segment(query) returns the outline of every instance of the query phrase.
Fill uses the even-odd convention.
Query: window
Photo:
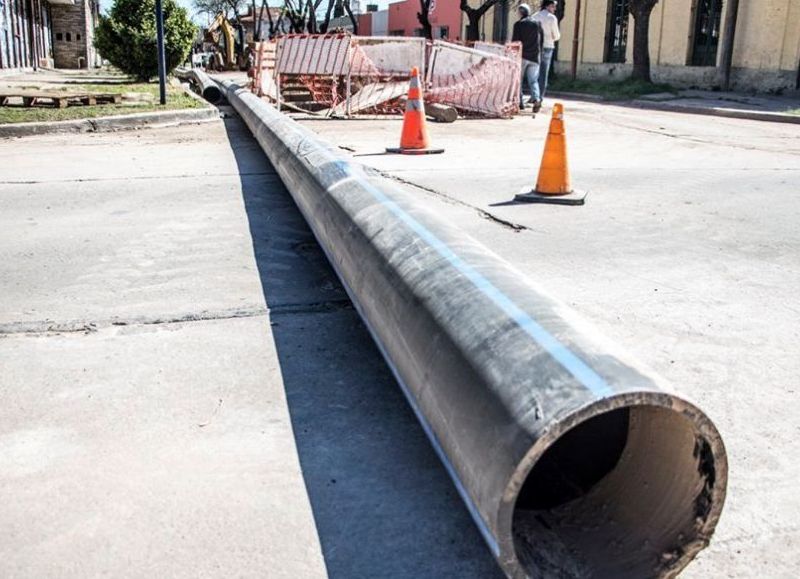
[[[81,39],[81,35],[82,34],[78,33],[76,35],[76,41],[80,41]]]
[[[605,62],[612,63],[624,63],[626,60],[627,40],[629,17],[629,0],[609,0],[609,25],[606,38],[606,49]]]
[[[697,0],[695,19],[695,25],[690,64],[694,66],[716,66],[717,49],[719,36],[722,6],[722,0]]]
[[[67,32],[69,33],[66,33],[66,40],[67,42],[71,42],[71,33]]]
[[[63,34],[59,32],[60,33],[56,33],[56,40],[58,41],[62,41],[63,39]]]

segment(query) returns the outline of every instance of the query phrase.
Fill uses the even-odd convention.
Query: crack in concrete
[[[416,188],[434,195],[449,203],[468,208],[476,212],[481,217],[517,232],[531,229],[524,225],[503,219],[485,210],[431,188],[423,186],[419,184],[396,175],[373,168],[369,168],[374,172],[381,176],[403,184],[412,186]]]
[[[98,178],[83,178],[52,180],[12,180],[0,181],[0,185],[30,185],[43,184],[68,183],[108,182],[171,179],[199,178],[218,177],[267,176],[278,176],[276,172],[272,171],[270,172],[244,172],[224,173],[188,174],[143,176]]]
[[[0,323],[0,338],[15,335],[47,335],[77,333],[90,334],[109,327],[165,325],[269,316],[296,315],[334,312],[354,308],[348,298],[315,302],[278,304],[269,308],[259,307],[192,313],[174,317],[155,317],[111,318],[93,321],[85,320],[75,320],[60,322],[51,320],[24,322]]]

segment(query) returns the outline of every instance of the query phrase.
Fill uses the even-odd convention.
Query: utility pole
[[[738,13],[739,0],[728,0],[728,5],[726,10],[726,14],[722,39],[723,43],[721,59],[722,77],[722,89],[726,91],[730,89],[730,82],[735,35]]]
[[[577,76],[578,53],[579,43],[580,26],[581,4],[581,0],[576,0],[575,18],[572,49],[571,68],[571,75],[573,80],[575,80]]]
[[[156,0],[156,14],[157,36],[157,49],[160,102],[161,106],[166,104],[166,66],[165,57],[164,34],[164,21],[162,0]]]

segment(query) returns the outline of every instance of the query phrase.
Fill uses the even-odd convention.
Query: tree
[[[101,56],[123,72],[143,81],[148,81],[158,74],[155,7],[155,0],[115,0],[108,16],[101,16],[95,33],[95,45]],[[178,5],[175,0],[163,0],[166,66],[168,72],[185,61],[191,48],[196,31],[194,24],[189,20],[186,10]]]
[[[214,18],[217,14],[222,13],[229,19],[238,16],[246,4],[246,0],[193,0],[193,6],[197,14],[205,14],[210,18]]]
[[[317,25],[315,13],[318,6],[322,0],[296,0],[285,0],[285,13],[290,23],[292,32],[299,33],[316,33],[317,29]]]
[[[467,0],[461,0],[460,5],[460,9],[467,15],[468,23],[465,40],[470,41],[475,41],[480,40],[480,33],[479,24],[480,20],[489,9],[496,4],[500,0],[486,0],[477,8],[473,8],[469,5]]]
[[[328,0],[328,3],[323,23],[320,26],[320,32],[324,34],[328,31],[331,18],[332,14],[334,8],[335,0]]]
[[[431,5],[433,0],[420,0],[420,12],[417,13],[417,18],[421,25],[423,30],[423,36],[429,40],[433,40],[432,28],[429,17]]]
[[[268,4],[268,0],[262,0],[261,7],[257,19],[257,26],[255,34],[257,39],[262,39],[262,18],[266,13],[269,29],[267,37],[271,39],[276,35],[279,29],[282,24],[286,8],[285,3],[279,14],[277,19],[273,18],[271,9]]]
[[[629,0],[629,10],[634,19],[633,69],[632,76],[633,79],[649,82],[651,81],[650,70],[649,41],[649,30],[650,16],[658,0]]]
[[[356,35],[358,34],[358,21],[355,15],[353,14],[350,3],[350,0],[343,0],[343,7],[349,18],[353,27],[353,34]]]

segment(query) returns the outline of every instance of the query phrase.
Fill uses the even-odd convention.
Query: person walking
[[[556,42],[560,39],[560,34],[558,20],[555,14],[557,7],[557,0],[542,0],[541,9],[533,18],[541,23],[542,28],[544,35],[543,48],[538,79],[540,99],[544,99],[547,87],[552,60]]]
[[[534,113],[538,112],[541,107],[541,100],[538,80],[543,49],[544,35],[541,23],[533,19],[529,5],[525,4],[520,4],[517,10],[520,19],[513,25],[512,41],[519,41],[522,45],[522,57],[520,95],[520,109],[525,109],[523,86],[527,79],[530,90],[530,102],[533,106]]]

